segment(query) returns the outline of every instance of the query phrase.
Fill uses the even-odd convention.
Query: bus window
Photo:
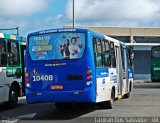
[[[105,40],[103,38],[102,43],[102,52],[104,55],[105,51]]]
[[[105,45],[104,43],[105,47],[104,58],[104,66],[107,67],[111,67],[111,62],[109,48],[109,42],[106,40],[104,41]]]
[[[127,53],[128,65],[131,69],[132,65],[132,62],[131,57],[130,53],[131,55],[130,50],[131,49],[127,49],[128,52]]]
[[[101,39],[97,38],[93,38],[94,43],[94,47],[95,57],[96,67],[102,67],[102,46]]]
[[[105,47],[107,52],[111,51],[110,50],[109,45],[109,41],[106,40],[105,43]]]
[[[93,41],[94,45],[93,43],[94,51],[94,56],[95,66],[97,66],[96,58],[97,54],[97,47],[96,43],[97,45],[96,38],[93,38]]]
[[[8,42],[7,42],[8,56],[8,64],[11,66],[18,66],[20,62],[19,61],[19,52],[18,43],[16,42],[10,41]]]
[[[115,52],[114,43],[112,42],[110,42],[110,54],[112,67],[115,68],[116,67],[116,63]]]
[[[71,59],[81,59],[83,56],[85,49],[85,34],[83,33],[71,33],[66,32],[62,33],[54,33],[39,35],[30,37],[29,40],[29,52],[32,59],[33,60],[54,60]]]
[[[97,51],[97,45],[96,38],[93,38],[94,48],[94,52],[96,55]]]
[[[124,56],[124,49],[122,45],[121,46],[121,50],[122,62],[122,67],[123,71],[125,71],[125,67],[124,60],[125,59]]]
[[[97,55],[96,60],[97,58],[96,62],[97,60],[97,67],[102,67],[102,46],[101,39],[97,38],[96,42],[97,40]]]
[[[105,64],[105,41],[106,40],[102,39],[102,65],[104,68]]]
[[[7,62],[6,48],[5,40],[3,39],[1,39],[0,42],[0,66],[6,66]]]

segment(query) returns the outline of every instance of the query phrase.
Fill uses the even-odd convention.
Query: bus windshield
[[[158,46],[154,47],[152,47],[151,50],[151,56],[155,58],[160,58],[160,47]]]
[[[160,58],[160,50],[153,50],[152,53],[152,57],[159,58]]]
[[[78,59],[82,58],[82,57],[84,53],[85,47],[85,34],[83,33],[63,32],[65,33],[52,33],[39,35],[33,36],[29,38],[29,52],[32,59],[33,60],[51,60],[68,59]]]

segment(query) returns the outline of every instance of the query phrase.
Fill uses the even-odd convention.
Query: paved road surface
[[[0,116],[3,122],[7,119],[13,122],[16,122],[16,119],[27,119],[27,121],[25,120],[21,120],[24,122],[53,122],[65,122],[63,123],[70,122],[98,122],[100,121],[99,117],[126,117],[124,118],[133,117],[160,117],[160,83],[137,83],[139,84],[135,84],[130,98],[128,99],[124,99],[116,101],[115,104],[114,109],[100,109],[96,106],[92,107],[85,104],[77,105],[74,106],[74,109],[67,111],[57,111],[53,103],[37,104],[27,104],[25,98],[25,97],[19,99],[19,103],[17,107],[15,109],[7,110],[5,109],[3,104],[0,104]],[[152,120],[156,120],[158,119],[154,119]],[[100,119],[103,120],[105,119]]]

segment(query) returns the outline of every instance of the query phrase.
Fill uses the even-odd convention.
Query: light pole
[[[15,27],[17,28],[8,28],[0,29],[1,30],[17,30],[17,35],[19,35],[19,27]]]
[[[75,23],[74,10],[74,0],[73,1],[73,29],[75,24]]]

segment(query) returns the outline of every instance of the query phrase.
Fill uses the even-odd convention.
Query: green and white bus
[[[150,67],[151,73],[151,80],[154,81],[160,81],[160,46],[153,46],[151,49],[151,69]]]
[[[160,45],[158,46],[153,46],[151,49],[151,62],[150,66],[151,74],[151,80],[154,81],[160,81]]]
[[[4,103],[5,104],[7,108],[12,108],[16,106],[18,102],[18,97],[22,96],[25,94],[24,77],[24,60],[26,43],[26,39],[23,37],[13,35],[3,34],[5,33],[0,33],[0,103]]]

